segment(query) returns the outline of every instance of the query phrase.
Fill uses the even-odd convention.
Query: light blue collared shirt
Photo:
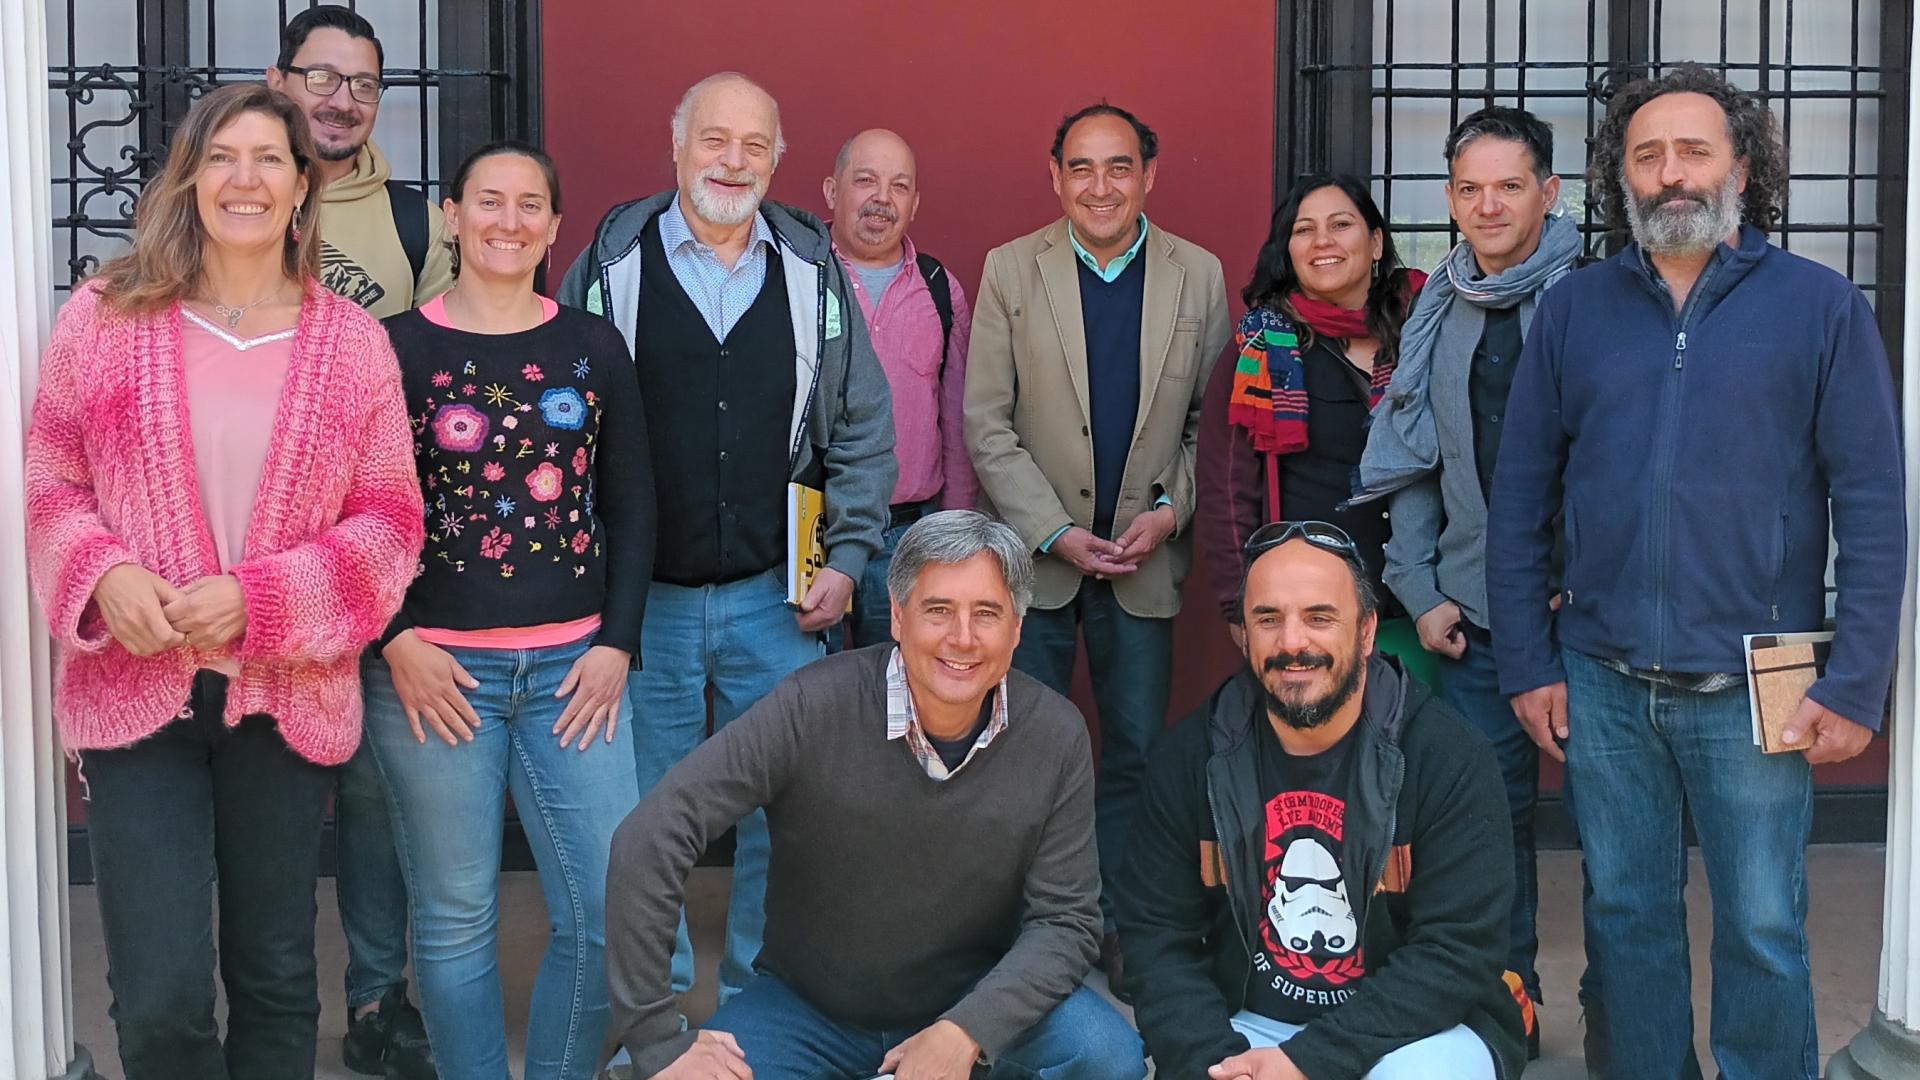
[[[1143,250],[1149,227],[1147,216],[1143,213],[1139,216],[1137,238],[1126,252],[1116,257],[1103,269],[1095,258],[1083,247],[1074,234],[1071,221],[1067,228],[1070,244],[1081,262],[1104,281],[1111,285]]]
[[[675,197],[659,218],[661,243],[675,277],[699,311],[717,340],[722,341],[756,300],[764,284],[769,252],[777,241],[764,216],[756,210],[747,249],[730,269],[722,262],[712,248],[695,239]]]

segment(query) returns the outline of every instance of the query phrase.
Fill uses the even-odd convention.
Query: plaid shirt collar
[[[925,734],[915,714],[902,655],[896,646],[889,661],[886,678],[887,694],[887,740],[903,739],[926,774],[935,781],[945,781],[967,765],[1005,729],[1008,723],[1007,684],[1004,676],[995,693],[991,718],[959,766],[950,771]]]

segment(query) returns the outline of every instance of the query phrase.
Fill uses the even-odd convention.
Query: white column
[[[64,771],[49,717],[48,636],[27,588],[22,459],[24,434],[39,358],[48,336],[51,310],[49,116],[45,26],[42,0],[0,0],[0,161],[7,163],[0,170],[0,928],[0,959],[0,1080],[93,1076],[86,1054],[74,1049],[69,955]]]
[[[1891,767],[1881,966],[1877,1009],[1868,1026],[1830,1061],[1827,1074],[1830,1080],[1887,1080],[1920,1076],[1920,921],[1915,917],[1914,904],[1920,900],[1920,862],[1916,862],[1916,841],[1920,839],[1920,740],[1914,727],[1920,706],[1920,656],[1916,652],[1916,581],[1913,567],[1920,566],[1920,278],[1910,273],[1905,292],[1906,314],[1902,362],[1902,408],[1905,450],[1908,566],[1895,685],[1895,707],[1890,721]],[[1908,222],[1920,221],[1920,172],[1920,142],[1910,124],[1907,206]],[[1907,266],[1920,268],[1920,230],[1908,228]],[[1914,116],[1920,104],[1920,80],[1911,80],[1908,116]],[[1920,55],[1920,27],[1916,28],[1916,55]]]

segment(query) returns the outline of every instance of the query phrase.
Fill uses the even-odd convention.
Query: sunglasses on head
[[[1250,564],[1262,554],[1296,538],[1302,539],[1312,545],[1349,559],[1358,559],[1357,546],[1347,532],[1335,525],[1322,521],[1305,520],[1274,522],[1264,525],[1249,536],[1242,549],[1243,562]]]

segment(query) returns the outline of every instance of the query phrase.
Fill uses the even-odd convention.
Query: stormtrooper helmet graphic
[[[1356,925],[1339,865],[1327,848],[1315,839],[1300,836],[1287,847],[1268,908],[1269,918],[1284,948],[1299,954],[1316,952],[1338,956],[1349,954],[1356,945]]]

